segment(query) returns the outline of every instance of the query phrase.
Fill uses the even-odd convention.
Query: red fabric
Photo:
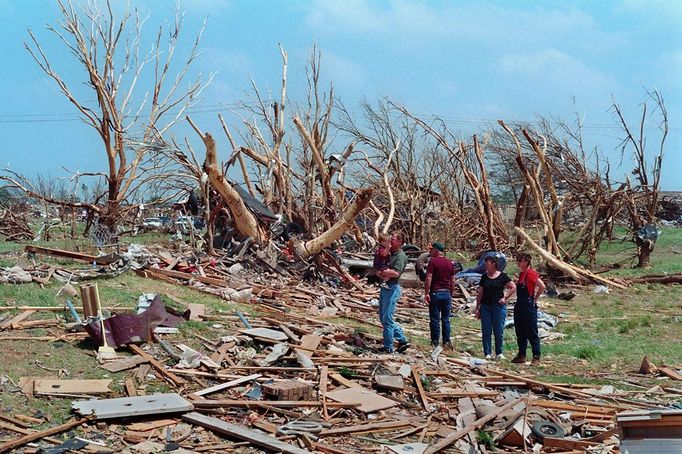
[[[518,283],[520,284],[525,283],[528,288],[529,295],[534,298],[535,294],[535,289],[537,281],[540,277],[538,272],[530,268],[528,268],[526,272],[522,272],[519,277]]]
[[[455,273],[452,261],[442,256],[432,257],[429,262],[427,268],[427,274],[431,274],[432,278],[430,291],[443,290],[450,290],[452,277]]]

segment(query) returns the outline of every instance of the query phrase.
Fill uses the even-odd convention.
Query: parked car
[[[150,218],[144,218],[142,224],[143,228],[154,229],[158,229],[162,227],[163,223],[161,219],[157,217],[154,217]]]
[[[184,216],[179,216],[175,222],[175,227],[183,232],[187,232],[191,230],[200,230],[204,228],[205,224],[204,220],[200,217]]]

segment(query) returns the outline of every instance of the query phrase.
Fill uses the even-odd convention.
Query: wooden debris
[[[35,379],[34,384],[34,393],[41,395],[79,394],[103,394],[110,393],[109,385],[112,383],[113,379],[81,380],[63,380],[41,379]]]
[[[99,366],[110,372],[114,373],[130,369],[144,363],[145,363],[149,360],[140,355],[135,355],[128,357],[124,357],[117,360],[107,362]]]
[[[183,415],[183,420],[206,428],[237,439],[247,441],[252,444],[270,451],[279,452],[290,454],[299,454],[308,453],[309,451],[301,449],[293,445],[286,443],[259,431],[252,430],[232,424],[227,423],[219,419],[192,412],[188,414]]]
[[[376,411],[383,410],[396,406],[397,402],[386,398],[374,392],[364,388],[358,387],[354,387],[341,390],[337,390],[326,393],[326,397],[340,403],[357,406],[358,410],[364,413],[371,413]],[[330,402],[328,405],[332,405]]]
[[[198,396],[202,396],[206,395],[227,389],[242,384],[247,383],[261,377],[261,374],[253,374],[248,376],[232,380],[228,382],[217,385],[198,391],[194,392],[193,395]]]
[[[39,440],[71,429],[87,422],[89,418],[84,418],[80,419],[75,419],[61,425],[27,435],[0,445],[0,453],[7,452],[37,440]]]
[[[133,344],[129,344],[128,348],[148,361],[151,366],[158,372],[168,381],[175,386],[179,386],[185,384],[185,380],[166,370],[164,366],[150,355],[148,354],[138,346]]]

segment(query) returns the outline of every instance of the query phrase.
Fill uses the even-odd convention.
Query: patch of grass
[[[491,450],[495,450],[494,436],[492,432],[483,430],[478,430],[476,434],[476,440],[479,445],[483,445],[486,449]]]

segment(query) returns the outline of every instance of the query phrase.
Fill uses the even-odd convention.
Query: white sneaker
[[[499,360],[504,360],[507,358],[502,354],[500,354],[496,356],[496,359]]]
[[[486,360],[491,360],[493,358],[491,354],[487,354],[485,357]]]

